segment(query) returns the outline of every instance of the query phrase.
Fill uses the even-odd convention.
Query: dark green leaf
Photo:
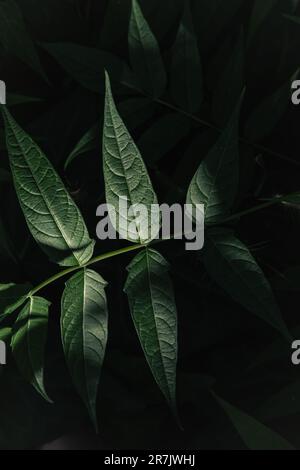
[[[236,42],[231,57],[224,70],[221,71],[217,85],[214,91],[212,109],[214,121],[220,126],[222,127],[226,125],[232,114],[244,88],[244,35],[242,30]]]
[[[275,92],[263,100],[257,108],[256,107],[247,120],[245,127],[245,135],[249,140],[258,141],[270,134],[275,127],[280,121],[288,107],[291,100],[291,84],[297,77],[299,73],[298,69],[293,76]]]
[[[12,328],[8,327],[4,327],[6,328],[0,328],[0,341],[4,341],[6,343],[10,343],[11,336],[12,332]]]
[[[103,85],[104,69],[108,70],[113,80],[132,85],[133,81],[130,71],[126,64],[119,58],[108,52],[70,43],[44,43],[42,46],[53,56],[64,70],[76,81],[86,88],[94,92],[99,93],[103,93]]]
[[[139,82],[139,86],[153,97],[158,98],[164,93],[166,86],[166,77],[165,68],[162,60],[158,43],[144,17],[137,0],[132,0],[132,9],[131,13],[128,39],[129,43],[129,48],[130,60],[133,71]]]
[[[144,132],[139,140],[138,145],[144,159],[149,166],[153,166],[170,151],[175,148],[188,133],[190,129],[189,120],[184,116],[174,113],[165,115],[157,120]]]
[[[232,231],[221,228],[215,228],[207,231],[203,252],[203,261],[207,270],[212,278],[221,287],[237,302],[241,304],[244,308],[259,317],[278,330],[287,338],[290,340],[290,335],[282,319],[281,315],[270,286],[262,271],[245,245],[233,235]]]
[[[63,266],[82,265],[90,259],[93,253],[94,242],[90,239],[83,219],[80,213],[51,164],[41,150],[16,122],[7,110],[3,107],[3,113],[6,131],[7,145],[14,182],[20,204],[30,231],[37,242],[51,259]]]
[[[2,316],[8,315],[12,313],[25,302],[26,296],[29,292],[31,288],[30,284],[23,284],[19,285],[11,283],[9,284],[0,284],[0,320]]]
[[[177,106],[190,113],[198,113],[203,99],[203,87],[202,66],[199,53],[197,39],[194,29],[193,21],[191,13],[189,0],[186,0],[185,5],[184,12],[173,48],[172,57],[172,63],[170,83],[173,100]]]
[[[258,30],[265,20],[270,14],[276,4],[279,0],[266,0],[262,1],[260,0],[256,0],[253,7],[249,25],[248,30],[248,44],[250,43]]]
[[[176,414],[176,374],[177,352],[177,318],[176,305],[172,285],[168,273],[168,262],[157,252],[148,248],[136,256],[128,267],[128,277],[124,289],[128,296],[131,313],[139,339],[154,377],[172,409]]]
[[[0,41],[7,52],[14,55],[24,62],[48,82],[48,80],[42,68],[39,57],[33,42],[28,33],[23,17],[22,13],[17,3],[13,0],[0,1],[0,20],[1,24],[0,35]]]
[[[228,215],[235,199],[238,187],[239,171],[239,141],[238,136],[240,107],[242,99],[239,103],[234,112],[226,128],[220,136],[216,143],[201,163],[190,185],[187,196],[187,203],[192,205],[201,204],[205,204],[205,215],[206,223],[216,222]]]
[[[146,217],[134,208],[134,205],[142,204],[147,208],[148,214],[152,214],[152,205],[157,203],[157,198],[152,186],[148,173],[139,151],[119,115],[114,102],[112,94],[108,74],[106,77],[106,91],[103,136],[103,165],[107,203],[113,206],[117,216],[116,218],[110,213],[112,224],[122,237],[128,240],[136,242],[147,243],[156,236],[159,230],[159,221],[151,223],[151,217]],[[120,201],[126,202],[128,207],[133,206],[133,213],[121,213],[120,205]]]
[[[99,274],[89,269],[84,269],[73,276],[66,284],[62,300],[61,332],[66,360],[74,383],[87,408],[94,425],[97,429],[97,423],[96,402],[101,370],[104,358],[107,340],[108,321],[107,304],[105,292],[106,283]]]
[[[214,395],[217,401],[229,418],[246,446],[251,450],[295,450],[292,445],[277,433],[255,419],[232,405],[215,395]]]
[[[50,303],[45,299],[38,297],[31,297],[28,301],[18,316],[13,328],[13,332],[11,344],[13,354],[20,371],[26,380],[33,385],[36,390],[40,393],[42,397],[51,402],[45,390],[44,383],[44,362],[45,348],[47,336],[48,316]]]

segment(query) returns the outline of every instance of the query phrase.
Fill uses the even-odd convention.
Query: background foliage
[[[208,0],[140,0],[132,16],[130,0],[89,1],[67,0],[1,0],[0,5],[1,77],[8,85],[8,106],[17,121],[41,147],[62,178],[71,195],[83,214],[90,234],[94,234],[96,224],[95,207],[105,200],[101,155],[104,100],[104,68],[108,69],[118,110],[139,148],[160,201],[184,202],[189,185],[200,163],[204,166],[233,113],[244,88],[239,124],[240,140],[234,141],[239,153],[239,185],[237,198],[228,194],[230,172],[218,182],[219,192],[233,201],[233,213],[246,210],[276,196],[299,191],[299,171],[298,108],[290,103],[290,81],[299,72],[300,10],[296,0],[230,0],[223,2]],[[207,249],[201,256],[185,252],[183,244],[174,241],[161,246],[160,251],[170,263],[178,314],[178,340],[177,403],[184,433],[176,424],[150,373],[133,326],[123,288],[130,256],[114,258],[99,265],[99,272],[108,282],[109,338],[98,397],[99,435],[94,444],[108,448],[184,448],[215,449],[300,448],[298,428],[300,408],[298,368],[290,363],[290,343],[265,321],[265,311],[279,310],[292,335],[297,338],[299,327],[298,315],[300,256],[298,248],[299,219],[298,206],[294,200],[249,215],[226,225],[226,231],[214,235],[219,247],[227,247],[234,228],[236,249],[247,250],[255,258],[271,284],[276,299],[268,299],[260,316],[260,286],[245,296],[238,279],[228,284],[226,273],[218,279],[216,270],[209,272],[215,252],[208,236]],[[11,356],[7,366],[0,369],[0,448],[35,448],[73,429],[93,435],[93,429],[84,406],[75,391],[65,365],[59,330],[60,304],[64,281],[46,287],[42,295],[51,301],[46,351],[45,378],[46,389],[55,404],[48,404],[20,375]],[[36,284],[57,271],[32,238],[25,224],[11,179],[3,130],[1,130],[1,205],[0,228],[1,283]],[[97,242],[96,255],[117,249],[116,242]],[[1,326],[0,337],[9,341],[12,323],[8,318]],[[144,55],[138,44],[142,37]]]

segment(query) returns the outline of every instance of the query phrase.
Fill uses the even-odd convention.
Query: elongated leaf
[[[229,214],[237,192],[239,175],[239,143],[238,136],[239,122],[240,100],[226,128],[220,136],[217,142],[201,163],[190,185],[187,196],[187,203],[194,205],[201,204],[205,204],[205,218],[207,224],[218,221]]]
[[[295,450],[292,445],[277,433],[255,419],[217,396],[214,395],[219,404],[228,416],[246,446],[251,450]]]
[[[25,302],[26,296],[29,292],[31,288],[30,284],[22,284],[18,285],[16,284],[11,283],[7,284],[0,284],[0,320],[4,316],[8,315],[12,313]]]
[[[148,216],[152,214],[152,204],[157,204],[157,198],[152,186],[148,173],[138,149],[136,146],[117,111],[112,94],[108,75],[106,75],[106,92],[103,137],[103,164],[106,194],[106,200],[115,210],[117,216],[116,219],[110,211],[108,211],[113,225],[123,238],[136,242],[146,243],[156,236],[159,230],[159,220],[152,222]],[[133,208],[133,213],[126,211],[124,212],[119,206],[121,201],[125,202]],[[135,205],[142,203],[147,210],[147,214],[140,214]]]
[[[133,70],[139,81],[139,86],[153,97],[158,98],[164,93],[166,86],[166,77],[165,68],[162,60],[158,43],[151,30],[142,12],[137,0],[132,0],[132,8],[130,20],[128,40],[129,42],[129,48],[130,60]]]
[[[96,49],[70,43],[45,43],[41,45],[55,58],[60,65],[70,76],[84,87],[94,92],[99,93],[103,92],[102,82],[104,74],[104,69],[108,70],[114,80],[121,82],[133,84],[134,80],[129,69],[122,60],[110,53],[105,51],[100,51]]]
[[[131,98],[120,103],[119,106],[121,116],[125,119],[128,126],[131,129],[143,124],[144,121],[151,117],[154,112],[154,105],[148,99],[142,98]],[[102,121],[97,123],[88,130],[79,141],[65,162],[65,169],[79,156],[85,153],[96,149],[100,144],[100,128],[104,126]]]
[[[156,163],[170,151],[186,137],[190,129],[189,120],[184,116],[175,113],[171,114],[168,114],[155,121],[142,135],[138,142],[138,146],[146,163],[151,167]]]
[[[270,286],[262,271],[245,245],[229,230],[221,228],[215,228],[210,230],[206,234],[206,240],[203,251],[203,261],[207,270],[212,278],[237,302],[241,304],[244,308],[265,321],[278,330],[286,337],[290,340],[290,335],[282,319],[279,309],[275,300]]]
[[[213,100],[213,107],[212,111],[214,120],[218,125],[222,127],[226,125],[232,114],[244,88],[244,35],[242,31],[236,41],[229,61],[224,70],[220,73],[218,81],[214,91]]]
[[[11,338],[12,330],[12,328],[8,327],[4,327],[6,328],[0,328],[0,341],[4,341],[5,343],[9,343]]]
[[[265,0],[263,1],[259,0],[255,0],[251,16],[250,21],[248,32],[248,44],[250,44],[255,34],[268,16],[271,12],[278,1],[279,0]]]
[[[106,283],[99,274],[89,269],[85,269],[75,274],[68,282],[67,281],[62,301],[61,332],[65,355],[69,370],[77,390],[84,402],[87,408],[94,425],[97,429],[96,401],[101,370],[104,358],[107,340],[108,319],[107,314],[107,304],[105,292]]]
[[[253,110],[246,123],[245,130],[245,137],[254,141],[260,140],[270,134],[275,127],[279,122],[287,109],[291,99],[291,84],[297,77],[299,73],[298,69],[295,74],[275,92],[262,101],[258,107]]]
[[[25,63],[41,76],[44,80],[48,82],[48,80],[42,68],[38,54],[34,45],[28,33],[23,17],[22,13],[17,3],[13,0],[8,0],[0,2],[0,20],[1,24],[0,37],[0,41],[6,51],[11,54],[17,57]]]
[[[7,147],[17,195],[27,223],[32,235],[40,246],[52,260],[64,266],[82,265],[92,257],[94,243],[89,237],[84,221],[80,213],[51,164],[41,150],[35,143],[16,122],[6,108],[2,108],[5,123]]]
[[[48,401],[51,401],[46,393],[44,385],[44,358],[47,335],[48,315],[50,303],[46,300],[40,297],[31,297],[28,301],[18,316],[13,328],[13,334],[11,344],[13,354],[20,371],[26,380],[31,383],[41,396]]]
[[[195,32],[191,13],[189,0],[186,0],[183,17],[179,27],[176,40],[174,44],[172,55],[171,84],[171,89],[173,100],[177,106],[190,113],[197,113],[201,105],[203,98],[203,87],[202,66],[199,53],[197,39]]]
[[[128,267],[128,277],[124,289],[128,296],[131,313],[140,342],[154,378],[172,409],[176,414],[176,374],[177,352],[177,316],[176,307],[172,285],[168,273],[168,262],[156,251],[148,248],[136,256]]]

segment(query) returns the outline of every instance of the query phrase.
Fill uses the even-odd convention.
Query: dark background
[[[37,448],[64,435],[72,435],[63,443],[67,448],[144,449],[245,449],[246,445],[210,392],[211,388],[220,396],[282,435],[296,448],[300,448],[298,427],[300,420],[300,367],[292,366],[290,345],[284,342],[276,332],[236,303],[210,280],[194,252],[186,253],[180,241],[162,245],[161,251],[171,263],[179,320],[178,402],[185,432],[179,430],[153,380],[138,343],[123,290],[130,255],[104,262],[96,268],[109,283],[107,291],[110,317],[108,349],[101,380],[98,411],[101,434],[95,436],[84,407],[75,392],[64,363],[59,333],[60,299],[64,285],[62,281],[45,290],[43,295],[52,301],[46,358],[46,387],[56,403],[48,406],[21,378],[10,356],[7,367],[0,369],[0,449]],[[240,142],[240,188],[235,210],[246,209],[267,198],[300,190],[299,108],[291,104],[289,80],[300,65],[300,25],[286,18],[284,14],[300,16],[298,1],[282,0],[277,1],[256,28],[252,0],[192,0],[193,18],[203,67],[205,98],[199,116],[207,126],[171,110],[165,105],[147,99],[140,113],[133,111],[125,120],[142,152],[161,202],[184,202],[187,187],[200,162],[217,138],[222,119],[213,110],[214,95],[218,86],[226,94],[232,86],[232,96],[245,84],[246,91],[241,120],[241,136],[254,144]],[[131,2],[124,0],[95,1],[57,0],[17,0],[29,36],[35,44],[48,84],[28,63],[23,35],[15,14],[7,20],[1,13],[0,3],[0,78],[6,82],[8,93],[41,98],[39,102],[19,104],[10,108],[14,116],[39,144],[60,174],[86,219],[91,234],[95,236],[96,208],[104,199],[101,147],[101,125],[96,148],[79,156],[64,170],[65,161],[81,136],[103,116],[103,65],[79,53],[78,60],[83,66],[72,73],[46,50],[45,43],[72,43],[107,51],[128,62],[127,32]],[[284,318],[295,336],[299,333],[300,256],[299,249],[300,207],[276,206],[241,219],[235,226],[238,234],[249,247],[270,281]],[[57,271],[39,249],[30,236],[19,208],[12,182],[4,178],[0,187],[1,282],[30,282],[35,285]],[[142,10],[159,42],[166,67],[169,72],[171,53],[185,0],[140,0]],[[245,125],[249,116],[265,98],[282,89],[270,114],[279,113],[273,128],[254,140],[245,136]],[[114,81],[113,88],[117,104],[141,95]],[[242,34],[242,59],[227,77],[225,72]],[[0,131],[0,167],[9,170],[3,132]],[[96,254],[118,248],[119,242],[97,242]],[[162,117],[171,113],[176,116],[178,128],[168,124],[163,128],[159,123]],[[266,118],[257,119],[257,129],[264,129]],[[168,90],[162,100],[173,104]],[[158,124],[158,131],[144,138]]]

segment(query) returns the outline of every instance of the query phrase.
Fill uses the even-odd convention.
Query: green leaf
[[[227,126],[218,139],[216,143],[201,163],[190,185],[187,196],[187,203],[193,205],[200,204],[204,204],[205,208],[205,219],[207,224],[218,221],[228,215],[232,206],[237,193],[239,176],[239,141],[238,137],[239,123],[239,115],[242,98],[239,102]]]
[[[255,419],[214,394],[216,400],[227,415],[243,441],[249,450],[295,450],[292,445],[277,433]]]
[[[31,284],[22,284],[18,285],[16,284],[10,283],[8,284],[0,284],[0,319],[5,316],[11,314],[25,302],[27,294],[28,294],[31,288]]]
[[[119,104],[120,114],[126,121],[129,128],[133,129],[138,126],[144,124],[142,123],[151,117],[154,112],[154,105],[147,98],[131,98],[124,101]],[[67,159],[64,167],[65,169],[79,156],[87,152],[94,150],[99,147],[100,135],[100,128],[104,126],[102,121],[97,123],[88,130],[79,141]]]
[[[5,107],[2,107],[5,124],[7,146],[14,183],[20,204],[30,231],[37,242],[50,259],[63,266],[69,266],[82,265],[90,259],[93,253],[94,242],[90,238],[83,219],[80,213],[51,164],[41,150],[31,138],[16,122]]]
[[[250,44],[254,37],[256,33],[272,11],[278,0],[266,0],[262,1],[260,0],[256,0],[253,7],[248,30],[248,44]]]
[[[13,329],[9,327],[5,327],[0,329],[0,341],[4,341],[5,343],[9,343],[11,338],[12,330]]]
[[[0,20],[1,24],[0,37],[0,41],[4,48],[8,53],[13,55],[25,63],[36,72],[48,83],[48,80],[42,68],[39,57],[34,44],[28,33],[21,10],[18,5],[14,0],[8,0],[0,2]]]
[[[138,142],[138,146],[147,164],[152,167],[163,157],[170,151],[176,147],[187,135],[189,133],[190,127],[188,118],[179,114],[172,113],[165,115],[158,119],[143,133]]]
[[[297,77],[299,73],[299,69],[298,68],[291,78],[272,94],[263,100],[253,111],[246,122],[245,129],[245,137],[250,140],[254,141],[258,141],[270,134],[282,118],[288,107],[291,100],[291,84]]]
[[[156,251],[148,248],[136,256],[128,267],[128,277],[124,289],[128,296],[131,313],[142,348],[153,375],[157,383],[175,414],[176,414],[176,375],[177,353],[177,318],[176,305],[172,285],[168,273],[169,267],[167,261]]]
[[[236,238],[231,230],[220,228],[214,228],[207,231],[204,247],[202,251],[204,264],[212,279],[233,298],[232,299],[241,304],[244,308],[268,323],[283,334],[289,341],[291,337],[283,320],[270,286],[262,271],[246,246],[240,240]]]
[[[131,73],[127,65],[119,58],[108,52],[70,43],[43,43],[42,46],[48,53],[52,55],[64,70],[76,81],[89,90],[98,93],[103,93],[102,83],[105,69],[108,70],[112,78],[116,81],[132,85],[134,81]]]
[[[132,6],[128,36],[130,61],[134,73],[138,79],[140,87],[154,98],[158,98],[164,93],[166,86],[166,77],[165,68],[162,60],[158,43],[149,26],[142,12],[137,0],[132,0]]]
[[[136,205],[142,203],[147,210],[149,215],[152,214],[152,205],[157,203],[157,198],[152,186],[148,173],[139,151],[119,115],[114,102],[112,94],[108,75],[106,75],[106,91],[103,136],[103,165],[106,195],[106,200],[115,210],[117,217],[114,217],[109,209],[109,214],[113,225],[123,238],[133,242],[147,243],[156,236],[159,230],[159,220],[155,221],[151,224],[151,218],[139,213],[139,210]],[[128,205],[133,207],[133,213],[126,211],[123,213],[119,206],[120,202],[125,201]]]
[[[46,300],[40,297],[31,297],[28,301],[20,313],[13,327],[13,332],[11,344],[13,354],[19,369],[22,374],[27,381],[32,384],[37,391],[46,400],[51,402],[45,390],[44,383],[44,358],[47,335],[48,317],[50,303]]]
[[[65,356],[72,379],[77,390],[85,404],[95,427],[97,430],[96,402],[101,370],[105,354],[107,339],[108,321],[107,304],[105,292],[106,283],[99,274],[89,269],[84,269],[74,275],[71,279],[67,281],[62,301],[61,332]]]
[[[244,35],[242,30],[238,38],[235,42],[231,57],[224,70],[219,73],[219,79],[215,88],[213,96],[212,112],[214,120],[218,125],[222,127],[226,125],[232,114],[244,88]]]
[[[173,48],[172,57],[172,63],[170,83],[173,100],[177,106],[190,113],[198,113],[203,100],[203,87],[202,66],[198,48],[197,38],[195,32],[191,13],[189,0],[185,2],[184,12]]]

